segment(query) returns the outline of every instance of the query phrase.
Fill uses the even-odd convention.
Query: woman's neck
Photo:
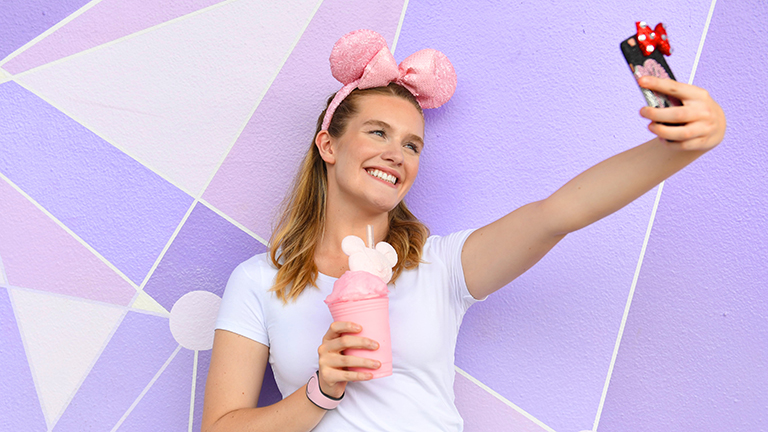
[[[368,225],[373,226],[374,244],[384,240],[388,233],[388,213],[383,213],[375,215],[364,212],[359,208],[344,208],[329,205],[327,208],[324,233],[317,245],[315,252],[315,262],[320,273],[339,278],[348,269],[348,258],[341,249],[341,244],[344,237],[351,235],[359,237],[368,245],[367,230]]]

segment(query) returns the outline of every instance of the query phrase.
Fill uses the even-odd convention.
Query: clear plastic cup
[[[375,350],[361,349],[346,349],[343,354],[377,360],[382,363],[380,369],[372,369],[357,367],[351,367],[347,370],[369,373],[373,373],[373,379],[392,375],[392,356],[389,321],[388,297],[336,303],[328,306],[335,321],[346,321],[356,323],[362,327],[362,331],[354,335],[371,339],[379,343],[379,348]]]

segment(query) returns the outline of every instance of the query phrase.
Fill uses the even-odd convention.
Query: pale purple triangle
[[[86,4],[89,0],[59,0],[55,1],[45,0],[3,0],[2,5],[2,13],[0,13],[0,61],[4,58],[29,42]]]
[[[473,432],[504,431],[529,432],[543,432],[547,430],[499,399],[464,376],[457,372],[454,383],[455,403],[464,421],[464,432]]]
[[[335,41],[347,32],[367,27],[382,34],[391,46],[403,7],[403,0],[381,0],[362,2],[350,0],[330,0],[324,2],[312,20],[204,195],[206,200],[263,238],[269,238],[274,209],[279,205],[300,161],[310,144],[317,118],[324,106],[325,99],[342,86],[331,76],[328,57]]]
[[[144,396],[130,413],[116,432],[172,431],[183,431],[188,429],[192,378],[193,372],[194,351],[181,349]]]
[[[43,413],[37,394],[23,344],[7,289],[0,287],[0,340],[2,344],[0,351],[0,364],[2,368],[0,375],[0,411],[2,418],[0,425],[0,432],[13,432],[20,431],[39,432],[46,431],[47,427]]]
[[[10,73],[16,74],[53,61],[157,25],[223,1],[218,0],[153,1],[149,0],[103,0],[53,33],[15,57],[3,66]],[[54,4],[59,2],[48,2]]]
[[[167,318],[129,311],[64,413],[53,429],[54,432],[80,431],[86,423],[93,431],[109,431],[114,427],[165,363],[178,346],[170,331]]]

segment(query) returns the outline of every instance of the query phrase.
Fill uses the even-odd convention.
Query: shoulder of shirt
[[[422,258],[425,263],[432,263],[436,261],[440,261],[445,258],[444,253],[454,250],[454,246],[458,246],[476,229],[467,229],[443,235],[432,235],[427,238],[422,251]]]
[[[254,282],[258,284],[271,283],[275,278],[277,271],[270,259],[268,253],[261,253],[263,254],[258,254],[239,264],[233,271],[233,275],[239,274],[246,276]]]

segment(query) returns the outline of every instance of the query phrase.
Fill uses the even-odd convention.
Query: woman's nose
[[[404,157],[403,151],[402,147],[398,144],[392,143],[382,155],[382,158],[395,164],[398,165],[402,164]]]

